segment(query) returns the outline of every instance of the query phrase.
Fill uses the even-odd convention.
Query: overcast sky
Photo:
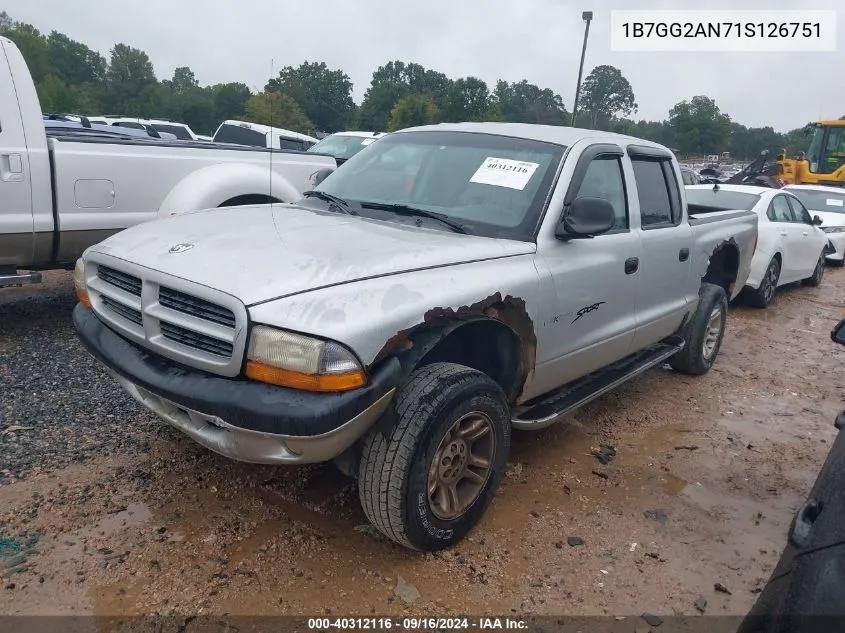
[[[709,96],[736,121],[749,126],[770,125],[780,132],[803,125],[812,119],[845,116],[845,11],[838,12],[838,51],[825,53],[615,53],[610,50],[610,9],[795,9],[799,8],[836,9],[841,0],[808,0],[804,4],[779,0],[663,0],[581,0],[428,0],[418,3],[388,0],[0,0],[0,6],[14,19],[31,23],[43,32],[57,30],[106,54],[114,42],[123,42],[148,52],[159,78],[169,78],[176,66],[190,66],[202,84],[242,81],[259,90],[270,76],[271,62],[277,68],[306,61],[325,61],[331,68],[342,68],[354,81],[354,97],[359,103],[376,67],[390,60],[413,61],[453,77],[478,76],[492,86],[498,78],[515,82],[524,79],[561,94],[568,109],[572,108],[583,34],[582,10],[594,10],[585,65],[585,76],[595,65],[610,64],[620,68],[633,87],[639,108],[636,118],[663,120],[675,103],[701,93]]]

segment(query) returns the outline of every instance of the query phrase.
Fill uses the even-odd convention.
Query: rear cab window
[[[213,141],[219,143],[229,143],[248,146],[263,147],[267,147],[267,138],[264,133],[241,126],[229,124],[225,124],[220,126],[215,135]]]
[[[680,223],[683,213],[678,182],[671,158],[655,155],[642,154],[630,151],[640,210],[641,223],[642,229],[663,228],[675,226]]]

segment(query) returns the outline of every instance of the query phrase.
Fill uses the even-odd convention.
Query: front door
[[[567,198],[598,197],[610,201],[616,213],[616,224],[610,232],[588,239],[542,242],[537,262],[543,276],[549,280],[550,297],[546,301],[544,337],[546,343],[538,349],[537,372],[531,395],[542,393],[596,370],[628,355],[636,326],[636,309],[637,276],[635,263],[640,256],[639,236],[630,226],[621,149],[609,144],[585,149],[575,173],[583,175],[582,179],[573,179]]]
[[[801,202],[796,197],[788,196],[788,202],[792,208],[795,224],[797,225],[798,241],[797,249],[801,266],[800,274],[802,279],[812,276],[827,240],[824,234],[818,228],[813,225],[811,215]]]
[[[0,42],[0,118],[0,266],[30,264],[33,258],[34,238],[34,221],[32,213],[32,192],[27,145],[15,87],[13,83],[4,48]]]

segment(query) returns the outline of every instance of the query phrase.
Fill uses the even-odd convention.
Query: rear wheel
[[[670,360],[670,365],[678,371],[693,375],[701,375],[710,370],[718,354],[724,334],[728,307],[727,295],[722,287],[708,283],[703,283],[699,292],[699,303],[695,313],[681,332],[685,342],[684,348]]]
[[[823,251],[818,260],[815,268],[811,277],[802,280],[802,284],[814,287],[818,287],[821,283],[824,274],[825,264],[825,256]]]
[[[749,304],[755,307],[762,308],[766,308],[771,302],[775,296],[781,268],[779,261],[773,258],[769,264],[759,286],[756,290],[750,288],[747,295]]]
[[[414,372],[397,397],[395,405],[397,420],[391,429],[373,429],[365,439],[358,471],[359,493],[364,511],[371,523],[387,537],[410,548],[425,551],[439,550],[458,542],[477,524],[496,493],[505,469],[510,446],[510,422],[509,409],[503,390],[486,374],[464,366],[450,363],[433,363]]]

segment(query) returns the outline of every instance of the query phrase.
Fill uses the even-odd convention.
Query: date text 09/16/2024
[[[519,630],[527,628],[527,623],[522,620],[513,618],[484,617],[472,618],[461,617],[453,618],[421,617],[403,617],[399,618],[387,617],[358,617],[354,618],[309,618],[307,629],[317,631],[346,630],[386,630],[393,629],[409,631],[419,630],[423,631],[434,630]]]

